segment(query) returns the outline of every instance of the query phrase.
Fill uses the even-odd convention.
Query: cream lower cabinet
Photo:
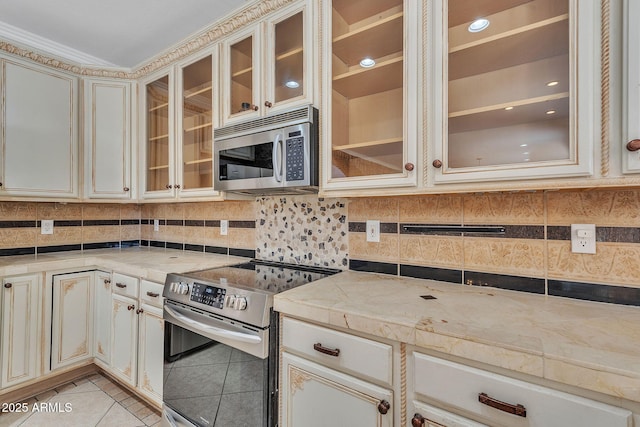
[[[162,285],[148,281],[114,273],[112,277],[112,295],[111,332],[112,336],[111,345],[110,372],[129,385],[136,388],[140,394],[159,405],[162,399],[163,359],[164,322],[162,316]]]
[[[570,426],[593,427],[628,427],[633,425],[633,416],[630,411],[585,398],[537,385],[428,355],[416,351],[409,356],[408,371],[409,385],[408,398],[413,401],[413,406],[408,408],[408,415],[417,421],[411,425],[458,427],[478,426],[482,425],[440,410],[439,407],[447,407],[491,425],[522,427],[563,427]],[[435,409],[435,415],[429,411],[429,407]],[[421,425],[421,416],[426,420]],[[429,401],[431,405],[419,403]],[[433,422],[428,420],[431,418],[438,418]]]
[[[39,338],[41,331],[40,325],[41,301],[41,284],[40,275],[32,274],[23,276],[7,277],[2,280],[2,321],[0,328],[2,348],[1,353],[1,368],[0,387],[3,388],[19,384],[25,381],[33,379],[39,375],[38,368]]]
[[[111,280],[111,274],[103,271],[96,271],[94,279],[94,329],[93,331],[94,355],[97,360],[108,366],[110,361],[111,337],[111,319],[112,303]]]
[[[283,318],[281,388],[281,404],[280,425],[284,427],[294,427],[303,425],[308,427],[366,426],[389,427],[394,425],[394,394],[392,384],[392,347],[386,344],[354,336],[292,319]]]
[[[93,356],[93,295],[94,271],[53,275],[53,301],[52,316],[51,369],[53,370],[89,359]]]

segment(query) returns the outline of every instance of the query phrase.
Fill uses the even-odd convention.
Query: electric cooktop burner
[[[257,260],[254,260],[240,264],[185,273],[184,275],[197,280],[216,283],[223,286],[227,284],[235,287],[261,291],[274,294],[338,273],[340,270],[318,267],[305,266]]]

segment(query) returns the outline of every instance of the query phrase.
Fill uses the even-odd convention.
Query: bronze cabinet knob
[[[123,190],[125,192],[129,192],[130,190],[130,188],[128,187],[124,187]]]
[[[415,167],[416,166],[412,163],[409,162],[404,165],[405,170],[409,171],[413,171]]]
[[[378,403],[377,408],[379,413],[383,415],[387,414],[391,406],[390,406],[389,402],[385,400],[382,400]]]
[[[268,108],[270,108],[274,105],[269,101],[265,101],[264,105]]]
[[[627,150],[632,152],[640,150],[640,139],[635,139],[628,142],[626,146]]]
[[[443,164],[441,160],[437,159],[433,161],[432,164],[435,168],[441,168]]]
[[[130,305],[127,307],[128,311],[130,311],[136,308],[135,307],[134,305]]]
[[[411,423],[412,427],[423,427],[425,420],[425,419],[421,414],[417,413],[415,413],[413,419],[412,417]]]
[[[5,282],[4,286],[6,289],[10,289],[12,287],[12,283],[8,283],[10,282],[6,283]]]
[[[166,189],[170,189],[174,187],[173,186],[169,184],[168,183],[165,187]]]

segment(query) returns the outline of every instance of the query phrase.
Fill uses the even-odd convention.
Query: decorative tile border
[[[627,305],[640,306],[640,288],[635,288],[620,286],[614,286],[558,280],[550,280],[548,282],[548,291],[549,295],[592,301]]]

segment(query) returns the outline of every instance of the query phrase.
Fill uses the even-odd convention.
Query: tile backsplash
[[[640,189],[613,190],[525,192],[339,199],[310,196],[274,196],[245,201],[143,204],[0,202],[0,255],[31,254],[61,251],[137,245],[236,255],[286,262],[441,280],[462,285],[491,286],[527,292],[623,304],[640,305],[640,200]],[[570,226],[575,223],[596,224],[597,253],[593,255],[571,253]],[[365,225],[367,219],[381,222],[379,243],[366,242]],[[502,226],[504,233],[468,232],[465,226]],[[54,219],[54,235],[40,235],[40,222],[44,219]],[[221,235],[221,220],[228,220],[228,235]],[[405,225],[430,227],[416,229]],[[447,225],[446,231],[436,230]]]

